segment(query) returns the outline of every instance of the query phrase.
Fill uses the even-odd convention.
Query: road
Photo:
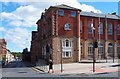
[[[20,61],[16,61],[14,62],[13,62],[9,64],[4,68],[2,68],[2,77],[117,77],[118,76],[118,72],[103,73],[93,74],[80,73],[78,74],[51,74],[47,73],[37,70],[33,69],[33,67],[28,64],[24,63]]]
[[[29,65],[27,64],[26,64],[20,61],[17,61],[13,62],[9,64],[4,68],[2,68],[2,77],[48,77],[55,76],[47,73],[45,73],[41,71],[37,71],[35,70],[31,67],[26,67]]]

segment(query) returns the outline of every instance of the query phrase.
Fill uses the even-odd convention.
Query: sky
[[[118,1],[113,2],[111,1],[101,2],[91,1],[90,3],[90,0],[82,2],[82,0],[59,0],[39,1],[41,0],[34,2],[36,1],[27,1],[21,0],[23,1],[19,2],[15,0],[11,1],[11,0],[8,1],[6,0],[6,2],[2,1],[0,3],[0,15],[1,19],[0,24],[0,38],[5,38],[5,39],[7,43],[7,49],[8,49],[13,52],[22,52],[24,48],[28,48],[30,51],[31,39],[31,32],[37,30],[37,26],[36,23],[39,18],[40,20],[41,14],[43,11],[44,13],[44,9],[50,7],[48,6],[53,6],[57,5],[64,4],[77,8],[82,9],[80,10],[90,12],[92,11],[96,13],[109,14],[113,12],[117,12],[118,15]]]

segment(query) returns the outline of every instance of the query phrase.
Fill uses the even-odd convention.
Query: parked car
[[[5,64],[5,61],[2,61],[2,66],[6,65]]]

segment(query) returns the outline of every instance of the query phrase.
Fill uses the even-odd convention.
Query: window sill
[[[64,59],[71,59],[73,57],[61,57]]]

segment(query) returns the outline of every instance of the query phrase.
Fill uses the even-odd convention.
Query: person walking
[[[53,62],[50,58],[49,63],[49,69],[48,73],[50,73],[51,69],[53,74],[54,73],[53,68]]]

